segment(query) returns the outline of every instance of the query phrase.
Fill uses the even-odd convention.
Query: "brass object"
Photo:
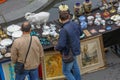
[[[75,17],[78,17],[82,15],[84,11],[83,5],[81,5],[78,1],[74,6],[74,11]]]
[[[87,13],[90,13],[92,10],[92,2],[90,1],[86,2],[83,2],[84,11]]]
[[[0,28],[0,34],[1,36],[3,32]]]
[[[62,4],[59,6],[59,10],[62,11],[68,11],[69,9],[68,5]]]
[[[116,10],[113,6],[112,9],[111,8],[110,13],[115,13],[116,11]]]
[[[111,7],[110,13],[115,13],[116,11],[116,9],[115,9],[113,4],[111,0],[112,9]]]

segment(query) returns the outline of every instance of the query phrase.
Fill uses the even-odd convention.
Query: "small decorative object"
[[[108,20],[106,22],[108,25],[112,25],[114,22],[112,20]]]
[[[117,13],[120,14],[120,3],[119,1],[119,5],[117,9]]]
[[[90,13],[92,10],[92,2],[89,0],[85,0],[83,3],[84,9],[86,13]]]
[[[7,53],[6,52],[5,57],[11,57],[11,53]]]
[[[7,34],[10,36],[12,36],[12,33],[21,29],[21,27],[17,25],[13,24],[7,27]]]
[[[89,16],[87,17],[88,25],[92,26],[90,25],[92,25],[94,20],[94,16]]]
[[[95,14],[95,18],[101,18],[101,14],[98,12]]]
[[[84,5],[81,5],[78,1],[74,6],[74,11],[75,17],[78,17],[82,15],[84,11],[83,6]]]
[[[88,21],[91,20],[93,21],[94,20],[94,16],[89,16],[87,17]]]
[[[103,16],[106,20],[110,18],[110,14],[106,9],[103,13]]]
[[[4,46],[0,45],[0,51],[3,56],[7,51],[7,48]]]
[[[84,32],[80,37],[80,39],[84,38],[85,36]]]
[[[108,9],[109,5],[108,7],[107,0],[102,0],[102,7],[100,7],[100,10],[103,10]]]
[[[94,24],[98,26],[101,25],[101,20],[103,19],[99,18],[97,18],[94,20]]]
[[[101,24],[103,25],[103,28],[105,28],[106,21],[105,20],[101,20]]]
[[[99,33],[100,31],[101,33],[106,31],[104,30],[106,29],[99,29]]]
[[[3,57],[3,56],[0,52],[0,59],[4,58]]]
[[[35,36],[39,37],[41,35],[39,33],[33,30],[33,32],[32,30],[30,34],[31,36]]]
[[[112,15],[110,19],[114,21],[118,21],[120,19],[120,15],[113,15],[113,17]]]
[[[3,33],[4,34],[0,35],[1,39],[8,38],[7,34],[3,32]]]
[[[32,24],[37,25],[35,26],[38,30],[39,29],[41,28],[41,24],[47,25],[46,24],[47,20],[48,21],[50,14],[49,12],[43,12],[35,13],[27,12],[25,15],[26,20],[27,20]]]
[[[81,24],[81,28],[83,29],[87,28],[87,22],[86,21],[82,21]]]
[[[49,35],[50,31],[50,27],[46,25],[44,25],[43,28],[42,36],[45,37]]]
[[[82,29],[88,28],[87,27],[87,22],[84,20],[86,20],[85,16],[80,16],[79,19],[81,23],[80,24]]]
[[[111,30],[112,29],[111,26],[107,26],[106,29],[107,30]]]
[[[112,0],[110,1],[112,6],[112,7],[110,11],[110,13],[115,13],[116,11],[116,10],[113,4],[113,1]]]
[[[54,30],[50,30],[50,33],[49,34],[54,37],[57,37],[58,35],[58,33]]]
[[[69,9],[68,5],[64,4],[61,4],[59,7],[59,11],[68,11]]]
[[[43,46],[47,46],[50,45],[50,41],[48,41],[48,39],[44,37],[45,38],[39,38],[41,43]]]
[[[88,37],[92,35],[91,34],[88,30],[83,30],[84,34]]]
[[[20,29],[19,31],[16,31],[12,33],[12,38],[13,40],[18,38],[22,36],[23,33]]]
[[[85,16],[80,16],[79,18],[80,22],[85,21],[86,20]]]
[[[94,29],[93,29],[89,31],[93,34],[98,32]]]
[[[13,41],[11,40],[13,39],[6,38],[4,39],[1,41],[0,40],[0,45],[5,46],[6,46],[6,47],[11,45]]]
[[[3,33],[3,31],[1,27],[0,29],[0,35],[4,34]]]
[[[54,24],[50,24],[50,29],[52,30],[56,30],[56,25]]]
[[[118,21],[117,21],[114,23],[118,26],[120,26],[120,20]]]

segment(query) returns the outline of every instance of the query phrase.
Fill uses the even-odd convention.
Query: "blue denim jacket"
[[[65,54],[66,56],[69,52],[70,48],[71,48],[71,50],[74,56],[81,54],[80,53],[80,36],[82,35],[82,31],[80,25],[75,23],[76,22],[70,21],[69,21],[65,23],[61,29],[59,34],[59,38],[58,43],[55,48],[55,49],[60,51],[60,52]],[[66,32],[67,30],[67,34]],[[69,39],[68,37],[69,35]]]

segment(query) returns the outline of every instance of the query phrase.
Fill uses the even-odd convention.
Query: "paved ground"
[[[0,5],[0,23],[4,23],[5,22],[2,16],[3,15],[7,23],[8,22],[13,21],[18,19],[24,17],[25,13],[28,12],[33,12],[37,10],[38,9],[43,8],[41,7],[45,6],[45,4],[49,1],[47,0],[7,0],[5,3],[1,4]],[[18,21],[19,23],[19,20]]]

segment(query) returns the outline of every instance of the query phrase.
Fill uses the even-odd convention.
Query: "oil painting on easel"
[[[78,61],[80,65],[81,71],[82,74],[90,72],[98,69],[104,66],[105,64],[103,56],[104,58],[103,54],[104,56],[103,52],[104,54],[103,49],[102,41],[100,36],[98,36],[93,38],[88,38],[87,40],[81,41],[81,54]]]

